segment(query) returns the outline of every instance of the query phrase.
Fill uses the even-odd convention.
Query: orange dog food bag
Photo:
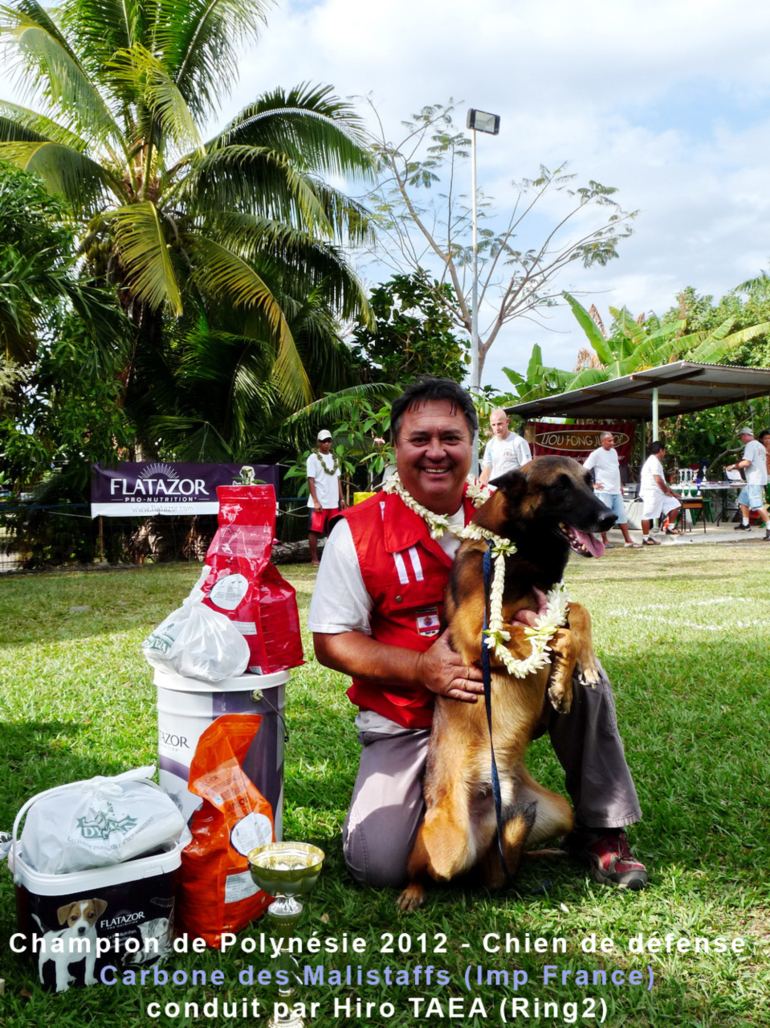
[[[258,889],[251,878],[247,857],[249,850],[274,840],[274,821],[272,808],[243,770],[241,766],[260,726],[262,716],[251,714],[229,714],[218,717],[201,735],[190,769],[189,790],[203,798],[203,805],[194,813],[191,826],[193,839],[183,852],[177,908],[177,931],[202,937],[210,947],[219,947],[222,932],[237,932],[262,914],[271,899]]]

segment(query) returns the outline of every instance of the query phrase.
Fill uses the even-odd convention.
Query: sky
[[[719,297],[770,264],[770,60],[770,5],[763,0],[746,0],[740,5],[719,0],[478,0],[283,0],[269,9],[267,26],[257,48],[246,54],[223,121],[263,91],[302,82],[329,83],[342,97],[370,96],[393,139],[398,137],[400,122],[425,105],[455,98],[462,123],[468,105],[501,115],[500,136],[478,138],[479,184],[503,217],[514,195],[511,182],[535,175],[541,163],[552,169],[566,161],[581,183],[590,179],[618,188],[617,198],[626,210],[638,210],[632,237],[620,243],[619,257],[602,269],[567,268],[558,287],[578,293],[585,307],[594,302],[607,322],[609,305],[663,314],[685,286]],[[516,321],[500,335],[487,360],[482,381],[505,389],[504,365],[523,371],[534,343],[541,345],[545,363],[571,368],[585,339],[567,309],[552,311],[546,324]],[[0,71],[0,96],[10,96],[11,87]],[[377,281],[377,268],[362,268],[367,281]]]

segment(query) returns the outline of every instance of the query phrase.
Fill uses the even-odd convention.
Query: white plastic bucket
[[[233,713],[260,715],[262,720],[242,768],[273,808],[276,841],[282,840],[285,686],[290,677],[288,671],[265,675],[246,674],[214,684],[183,677],[157,668],[153,679],[157,688],[159,775],[160,786],[174,799],[188,821],[203,801],[188,790],[190,767],[200,736],[220,715]]]
[[[45,987],[57,991],[73,982],[78,986],[98,983],[101,969],[108,964],[115,966],[119,977],[125,965],[152,964],[166,958],[172,951],[175,874],[181,863],[183,840],[164,846],[162,852],[110,866],[63,874],[40,873],[25,864],[19,842],[15,841],[9,856],[9,866],[14,875],[19,931],[26,941],[17,940],[16,946],[37,960],[40,980]],[[43,946],[38,955],[32,954],[32,936],[46,937],[46,931],[61,936],[61,912],[72,904],[98,903],[99,915],[93,929],[93,938],[85,937],[91,958],[79,949],[67,959],[63,956],[48,956]],[[95,953],[97,937],[107,947],[103,953]],[[63,960],[65,968],[56,969]]]

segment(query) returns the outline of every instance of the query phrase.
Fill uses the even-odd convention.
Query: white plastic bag
[[[182,814],[167,794],[147,778],[155,772],[155,766],[136,769],[114,777],[98,777],[49,790],[32,799],[19,813],[13,832],[25,810],[26,814],[20,848],[25,864],[40,873],[61,874],[114,865],[155,852],[166,844],[174,844],[183,834],[190,837]]]
[[[211,571],[207,565],[195,586],[180,608],[167,617],[142,644],[146,658],[151,665],[187,677],[213,683],[244,674],[249,662],[249,644],[229,618],[204,604],[201,586]]]

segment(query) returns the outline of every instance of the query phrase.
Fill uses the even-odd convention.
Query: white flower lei
[[[558,628],[566,624],[569,607],[569,599],[564,581],[557,584],[548,593],[545,613],[536,618],[535,625],[524,627],[524,635],[531,640],[531,653],[525,660],[516,660],[504,644],[510,641],[511,635],[504,627],[502,612],[505,572],[505,556],[516,554],[516,546],[511,540],[498,536],[494,532],[472,523],[462,528],[451,525],[446,515],[439,515],[420,505],[407,491],[395,472],[382,487],[384,492],[397,494],[407,507],[420,516],[427,523],[432,539],[440,539],[447,530],[460,539],[485,540],[492,543],[492,557],[494,561],[494,576],[490,591],[490,618],[484,641],[513,677],[523,678],[547,665],[550,661],[550,648],[548,644]],[[472,477],[468,476],[466,494],[478,508],[492,495],[488,489],[478,485]]]

